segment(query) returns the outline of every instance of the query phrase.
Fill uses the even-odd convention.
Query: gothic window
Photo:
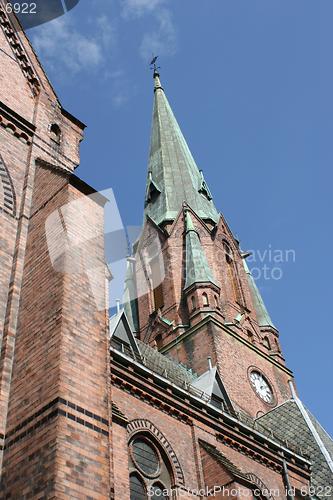
[[[165,452],[160,448],[158,444],[147,435],[138,433],[134,436],[130,442],[129,447],[130,491],[130,500],[142,500],[162,498],[169,498],[169,492],[171,487],[170,466]]]
[[[205,293],[202,294],[203,306],[209,306],[209,302],[207,293],[203,292]]]

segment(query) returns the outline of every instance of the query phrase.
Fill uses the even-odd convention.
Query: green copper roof
[[[159,76],[155,71],[154,78],[154,105],[152,123],[152,128],[145,205],[145,212],[157,225],[169,220],[174,220],[185,202],[203,219],[218,222],[219,215],[212,200],[211,194],[202,173],[198,168],[194,160],[170,106],[160,82]]]
[[[186,277],[184,289],[185,290],[195,283],[207,283],[209,282],[219,286],[215,279],[207,261],[206,256],[201,244],[199,236],[195,228],[189,211],[185,211],[186,242]]]
[[[276,329],[270,317],[258,288],[252,275],[248,267],[245,259],[243,259],[243,263],[245,271],[247,275],[252,298],[256,313],[259,326],[270,326]]]

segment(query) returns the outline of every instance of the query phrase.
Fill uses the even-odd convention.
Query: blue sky
[[[331,302],[333,277],[330,250],[332,246],[332,129],[333,111],[332,30],[333,4],[330,0],[111,0],[81,0],[78,6],[62,18],[29,31],[32,40],[64,107],[88,125],[81,149],[81,165],[76,174],[98,189],[113,188],[125,225],[141,224],[152,107],[152,77],[148,64],[151,53],[160,54],[161,78],[168,97],[199,166],[203,169],[217,206],[227,218],[243,249],[252,249],[257,260],[250,265],[262,270],[265,264],[270,270],[258,282],[274,322],[278,326],[288,366],[294,371],[302,399],[332,435],[333,429],[331,414],[332,350]],[[277,251],[281,251],[285,262],[276,264]]]

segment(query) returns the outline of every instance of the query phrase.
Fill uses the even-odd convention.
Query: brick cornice
[[[29,145],[35,132],[35,126],[22,117],[0,100],[0,125],[4,128],[12,133],[13,135],[27,143]]]

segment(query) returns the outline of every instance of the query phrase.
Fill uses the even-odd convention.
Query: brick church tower
[[[105,199],[72,173],[79,162],[79,146],[85,126],[62,107],[25,34],[0,4],[0,378],[0,499],[94,499],[141,500],[149,498],[267,498],[333,498],[332,440],[301,402],[295,389],[292,372],[286,367],[279,343],[279,333],[271,320],[246,262],[247,253],[242,251],[222,215],[218,212],[202,172],[198,169],[167,100],[158,72],[154,71],[154,107],[146,192],[144,226],[128,264],[124,307],[109,319],[106,302],[108,273],[104,255],[103,220]]]

